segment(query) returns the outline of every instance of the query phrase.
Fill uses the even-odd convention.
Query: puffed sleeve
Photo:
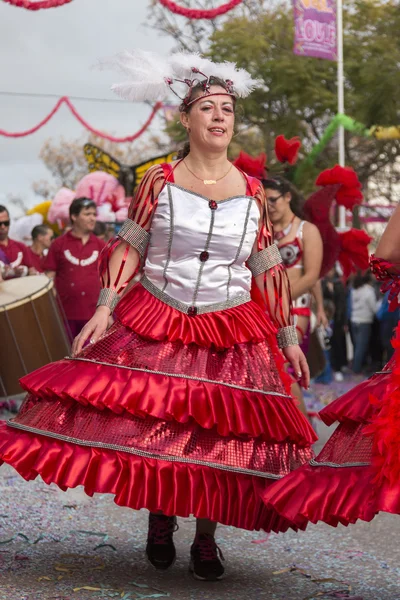
[[[157,205],[158,196],[165,182],[165,174],[161,165],[155,165],[147,171],[136,191],[130,206],[127,219],[123,224],[116,238],[110,241],[102,251],[99,266],[102,287],[98,304],[108,306],[112,312],[119,300],[122,293],[128,284],[139,271],[145,256],[147,247],[150,237],[151,222]]]
[[[291,345],[297,344],[297,336],[293,322],[292,303],[289,280],[278,248],[274,242],[272,225],[269,219],[267,202],[263,186],[260,184],[255,195],[260,213],[259,225],[257,237],[252,253],[247,264],[253,275],[265,302],[267,310],[271,317],[274,324],[278,330],[277,338],[281,348]]]

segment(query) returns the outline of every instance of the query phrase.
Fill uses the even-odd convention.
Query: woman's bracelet
[[[298,338],[296,328],[294,325],[289,326],[278,329],[277,336],[278,347],[282,349],[294,345],[298,345]]]
[[[120,299],[120,297],[114,289],[110,288],[102,288],[100,292],[98,301],[96,306],[105,306],[109,308],[112,315]]]

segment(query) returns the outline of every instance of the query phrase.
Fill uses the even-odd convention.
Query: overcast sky
[[[172,44],[170,40],[144,25],[150,0],[75,0],[63,7],[32,12],[0,2],[0,92],[27,92],[74,96],[87,96],[101,98],[116,98],[109,89],[114,74],[90,69],[98,57],[110,56],[123,49],[139,47],[166,53],[170,51]],[[0,136],[0,201],[7,193],[23,194],[30,204],[37,200],[29,187],[33,181],[48,177],[48,172],[38,159],[38,154],[45,139],[63,136],[77,138],[86,131],[74,118],[66,107],[62,107],[49,123],[35,134],[23,138],[13,139]],[[82,101],[73,101],[79,112],[94,127],[119,136],[134,133],[148,117],[150,110],[145,104],[113,104]],[[56,99],[28,98],[14,98],[0,95],[0,128],[9,131],[19,131],[30,128],[44,118],[56,103]],[[159,122],[155,121],[153,131],[158,130]]]

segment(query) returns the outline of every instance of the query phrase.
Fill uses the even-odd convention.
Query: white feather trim
[[[191,69],[195,68],[209,76],[210,71],[212,70],[213,64],[209,59],[203,57],[198,53],[190,53],[180,52],[170,56],[169,61],[174,73],[175,77],[179,79],[188,79],[192,80],[200,77],[194,73]]]
[[[237,68],[236,64],[232,62],[223,62],[221,63],[215,63],[215,76],[216,76],[225,81],[230,80],[233,84],[233,89],[237,96],[244,98],[248,96],[255,88],[260,87],[263,83],[262,81],[253,79],[245,69],[241,68]]]
[[[102,69],[106,68],[115,70],[126,76],[126,81],[112,85],[111,89],[122,98],[132,101],[152,101],[165,100],[169,95],[169,86],[166,80],[202,80],[203,76],[193,72],[193,67],[209,78],[213,76],[226,81],[232,81],[235,94],[243,98],[250,94],[253,89],[262,85],[261,81],[252,79],[250,75],[245,69],[237,68],[234,62],[213,63],[210,59],[203,57],[198,53],[190,53],[180,52],[168,57],[151,52],[137,49],[132,51],[124,51],[111,58],[99,61],[98,67]],[[186,95],[188,90],[184,88],[182,98]]]
[[[137,49],[139,50],[127,51],[121,52],[114,57],[100,61],[98,66],[102,69],[107,68],[121,72],[129,78],[124,82],[115,84],[110,87],[116,94],[125,99],[133,101],[153,101],[166,99],[169,94],[169,88],[164,78],[173,78],[173,70],[167,58],[152,52]]]

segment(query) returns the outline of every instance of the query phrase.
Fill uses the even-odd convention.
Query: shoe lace
[[[202,561],[212,561],[221,559],[223,561],[225,560],[222,552],[220,548],[216,543],[214,537],[208,534],[204,534],[198,537],[195,544],[199,551],[200,559]]]
[[[149,532],[148,534],[154,544],[165,544],[169,542],[171,535],[179,529],[179,527],[174,517],[168,518],[159,518],[156,516],[152,516],[149,523]]]

